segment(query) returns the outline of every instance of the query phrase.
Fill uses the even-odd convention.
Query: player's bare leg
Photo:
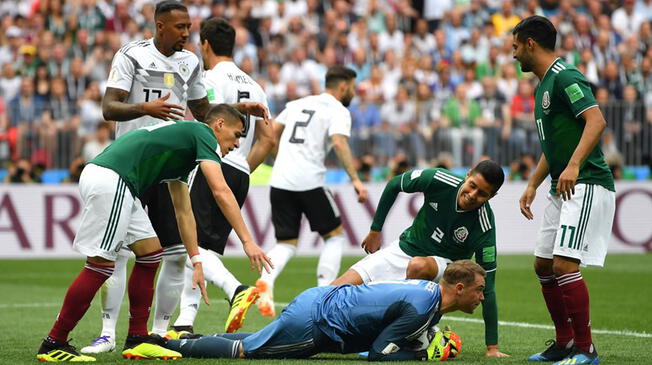
[[[343,274],[338,278],[331,283],[331,285],[341,285],[346,284],[359,285],[364,283],[363,279],[358,272],[352,269],[349,269]]]
[[[321,236],[324,240],[324,245],[321,252],[317,268],[317,278],[318,286],[323,286],[328,285],[336,279],[340,269],[343,246],[346,239],[343,233],[343,227],[340,225],[330,232]]]
[[[275,280],[282,271],[289,260],[293,257],[296,252],[298,238],[290,239],[291,240],[278,241],[276,245],[268,252],[268,256],[274,264],[274,268],[268,273],[267,271],[263,270],[261,277],[256,281],[256,287],[260,293],[260,298],[258,301],[258,307],[262,315],[271,317],[275,317],[275,312],[273,296],[273,288]]]
[[[413,257],[409,262],[406,271],[406,279],[434,280],[437,276],[439,269],[436,261],[431,257]]]

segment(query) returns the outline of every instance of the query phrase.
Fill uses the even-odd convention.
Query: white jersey
[[[131,42],[122,47],[114,56],[108,80],[106,87],[121,89],[130,92],[126,103],[141,103],[157,99],[171,92],[166,102],[186,107],[188,100],[197,100],[207,95],[201,80],[200,65],[198,57],[192,52],[184,50],[175,53],[168,57],[160,53],[153,43],[153,39],[144,40]],[[159,123],[163,120],[146,115],[136,119],[116,123],[116,138],[132,130],[148,125]]]
[[[349,137],[351,128],[351,117],[349,111],[334,97],[326,92],[319,95],[309,96],[288,103],[276,120],[285,126],[280,139],[279,148],[271,176],[270,185],[276,188],[293,191],[305,191],[324,186],[324,177],[326,170],[324,163],[325,158],[332,145],[330,136],[337,134]]]
[[[258,102],[268,106],[266,95],[261,87],[248,75],[237,67],[233,62],[223,61],[204,73],[203,82],[206,88],[209,102],[216,104],[222,103],[233,104],[243,101],[247,101]],[[253,144],[256,122],[261,119],[251,116],[247,116],[246,123],[243,134],[239,141],[239,147],[226,155],[222,161],[248,174],[250,173],[250,168],[247,161],[247,157],[251,150]]]

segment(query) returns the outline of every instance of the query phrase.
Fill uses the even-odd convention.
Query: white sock
[[[344,233],[326,238],[319,259],[317,270],[317,280],[318,286],[324,286],[328,285],[336,279],[339,273],[343,248],[345,240]]]
[[[261,276],[261,279],[270,285],[274,286],[274,282],[278,276],[282,271],[284,267],[287,263],[294,255],[296,251],[296,246],[291,244],[282,243],[278,243],[266,254],[271,260],[274,266],[274,267],[269,274],[264,269]]]
[[[200,249],[203,270],[205,279],[221,289],[226,293],[228,300],[231,300],[238,286],[242,285],[224,265],[220,259],[217,253],[204,249]]]
[[[100,290],[102,323],[102,327],[101,336],[110,336],[114,341],[116,338],[116,326],[125,292],[127,273],[127,265],[130,255],[130,251],[120,250],[117,258],[115,262],[114,274],[105,281]]]
[[[170,319],[176,308],[183,288],[186,253],[179,253],[181,254],[163,255],[162,263],[157,282],[155,293],[155,311],[152,332],[164,336],[167,331]]]
[[[222,289],[226,294],[228,299],[231,300],[237,288],[241,284],[223,264],[216,253],[200,248],[202,264],[205,279],[214,285]],[[180,302],[180,312],[178,317],[173,326],[193,326],[201,301],[201,293],[198,289],[192,290],[192,265],[188,259],[186,263],[184,286]]]
[[[192,285],[192,278],[193,270],[186,267],[184,271],[184,285],[180,301],[180,311],[176,321],[175,320],[174,326],[193,326],[201,301],[201,291],[197,288],[193,290]]]

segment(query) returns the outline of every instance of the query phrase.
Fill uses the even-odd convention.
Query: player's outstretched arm
[[[212,192],[217,204],[229,223],[233,228],[243,244],[243,248],[250,260],[252,270],[257,269],[259,273],[264,269],[269,272],[272,265],[271,261],[260,247],[256,243],[253,239],[242,217],[240,209],[234,196],[227,184],[225,180],[219,164],[213,161],[200,161],[200,167]]]
[[[529,180],[526,189],[519,200],[520,210],[523,216],[524,216],[529,220],[533,220],[533,214],[531,210],[531,205],[535,198],[536,194],[536,190],[545,179],[549,172],[548,164],[544,154],[542,153],[536,168]]]
[[[167,103],[166,100],[170,97],[169,93],[160,98],[148,102],[140,103],[125,103],[130,93],[121,89],[108,87],[102,101],[102,109],[104,120],[125,121],[132,120],[147,115],[166,121],[172,119],[184,119],[184,107],[175,104]]]
[[[368,194],[367,188],[363,184],[358,176],[354,166],[353,165],[353,157],[349,145],[347,136],[339,134],[333,134],[331,138],[335,152],[342,165],[350,178],[353,186],[358,196],[358,202],[363,202],[367,200]]]
[[[197,241],[196,224],[191,206],[191,202],[187,185],[179,181],[168,182],[168,188],[175,212],[177,223],[182,241],[186,249],[188,254],[191,258],[199,255],[199,251]],[[199,286],[203,298],[206,304],[210,304],[205,286],[202,263],[198,260],[194,258],[193,267],[193,289]]]
[[[195,119],[201,122],[205,122],[205,117],[208,112],[210,108],[210,104],[207,97],[205,95],[203,98],[192,100],[188,100],[188,105]]]
[[[262,163],[272,150],[276,148],[279,139],[275,137],[273,124],[260,119],[256,121],[256,127],[254,133],[256,140],[247,158],[247,161],[252,172]]]

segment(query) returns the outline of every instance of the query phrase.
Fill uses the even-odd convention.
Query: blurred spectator
[[[269,110],[272,115],[278,115],[285,106],[286,84],[281,81],[280,74],[281,66],[276,63],[270,63],[267,68],[267,77],[264,84],[264,89],[268,99]]]
[[[113,142],[110,138],[111,132],[111,128],[109,123],[105,122],[102,122],[97,125],[95,135],[84,145],[81,155],[84,162],[88,162],[94,158]]]
[[[645,20],[644,15],[634,11],[635,0],[623,0],[622,7],[615,10],[611,16],[611,21],[614,29],[624,38],[637,33],[640,26]]]
[[[88,88],[85,92],[84,97],[79,102],[79,125],[77,129],[77,134],[84,142],[93,134],[94,134],[97,127],[103,120],[101,105],[102,97],[99,88],[99,84],[95,82],[90,83]]]
[[[442,126],[448,129],[451,142],[455,166],[464,166],[463,156],[470,156],[466,153],[466,139],[471,140],[472,144],[470,144],[472,160],[466,162],[471,163],[478,160],[483,151],[483,135],[482,131],[477,124],[478,119],[481,115],[481,110],[479,104],[474,100],[470,100],[466,97],[467,93],[467,88],[465,84],[459,84],[456,89],[454,95],[444,106],[442,112]]]
[[[34,83],[32,78],[28,77],[23,77],[21,81],[20,92],[15,98],[10,101],[9,110],[10,126],[16,128],[17,132],[17,150],[20,157],[28,156],[30,151],[38,145],[38,125],[41,121],[41,118],[46,107],[47,100],[40,97],[36,97],[34,93]]]
[[[408,90],[404,87],[399,87],[395,98],[384,103],[380,111],[380,115],[383,122],[393,126],[395,142],[407,156],[407,160],[412,166],[425,160],[425,144],[420,134],[418,133],[416,125],[417,119],[415,103],[409,100]]]
[[[40,182],[40,177],[32,170],[32,165],[28,159],[20,158],[15,164],[11,164],[8,169],[8,173],[4,180],[5,183],[36,183]]]
[[[512,125],[510,142],[513,150],[518,154],[531,153],[538,156],[538,151],[534,147],[539,145],[538,138],[535,126],[534,111],[534,97],[532,87],[528,80],[522,80],[519,82],[518,93],[511,99],[511,107]]]
[[[77,101],[82,98],[88,86],[90,80],[88,78],[84,69],[84,63],[83,58],[73,58],[70,64],[70,71],[65,77],[66,84],[68,97],[70,101],[76,105]]]
[[[402,31],[397,28],[396,17],[394,13],[390,12],[386,14],[385,20],[386,28],[387,29],[379,34],[379,38],[380,48],[383,53],[391,49],[399,56],[403,56],[404,39],[404,35]]]
[[[18,92],[20,88],[21,80],[16,74],[13,66],[11,63],[7,63],[2,66],[2,75],[0,78],[0,95],[6,100],[10,100],[14,99]]]
[[[453,0],[424,0],[424,4],[423,15],[428,22],[429,30],[432,31],[438,28],[442,19],[444,18],[445,14],[451,10],[453,6]]]
[[[604,74],[601,80],[600,87],[604,87],[608,90],[610,95],[619,100],[621,100],[623,96],[623,87],[619,72],[618,64],[613,61],[608,61],[604,70]]]
[[[291,57],[287,62],[282,65],[280,72],[280,78],[283,83],[287,83],[292,82],[296,84],[296,90],[299,97],[307,96],[314,85],[312,84],[317,82],[313,76],[315,67],[315,62],[311,60],[306,59],[306,50],[300,47],[295,49],[291,53]]]
[[[536,162],[535,158],[531,155],[525,154],[518,159],[511,162],[510,164],[509,181],[528,181],[530,177],[531,172],[536,168]]]
[[[512,0],[503,0],[500,12],[496,13],[491,16],[491,23],[493,24],[494,30],[495,35],[499,36],[503,36],[509,32],[511,32],[512,28],[516,26],[520,20],[520,18],[512,12],[513,8]]]
[[[351,114],[352,122],[351,145],[352,151],[354,156],[361,156],[372,153],[372,137],[380,126],[381,122],[381,117],[379,109],[373,102],[373,96],[362,83],[358,88],[356,101],[349,106],[349,110]]]
[[[620,147],[625,155],[632,156],[634,164],[641,164],[643,151],[641,149],[642,143],[641,136],[646,123],[646,115],[643,103],[638,100],[638,93],[634,85],[625,85],[623,92],[623,102],[621,106],[622,134]]]
[[[511,130],[511,116],[509,106],[505,97],[497,88],[495,79],[487,76],[482,81],[482,85],[483,93],[478,97],[477,101],[480,107],[481,114],[477,121],[477,125],[482,128],[485,138],[486,153],[493,159],[499,161],[499,140],[503,144],[502,142],[508,140]]]

